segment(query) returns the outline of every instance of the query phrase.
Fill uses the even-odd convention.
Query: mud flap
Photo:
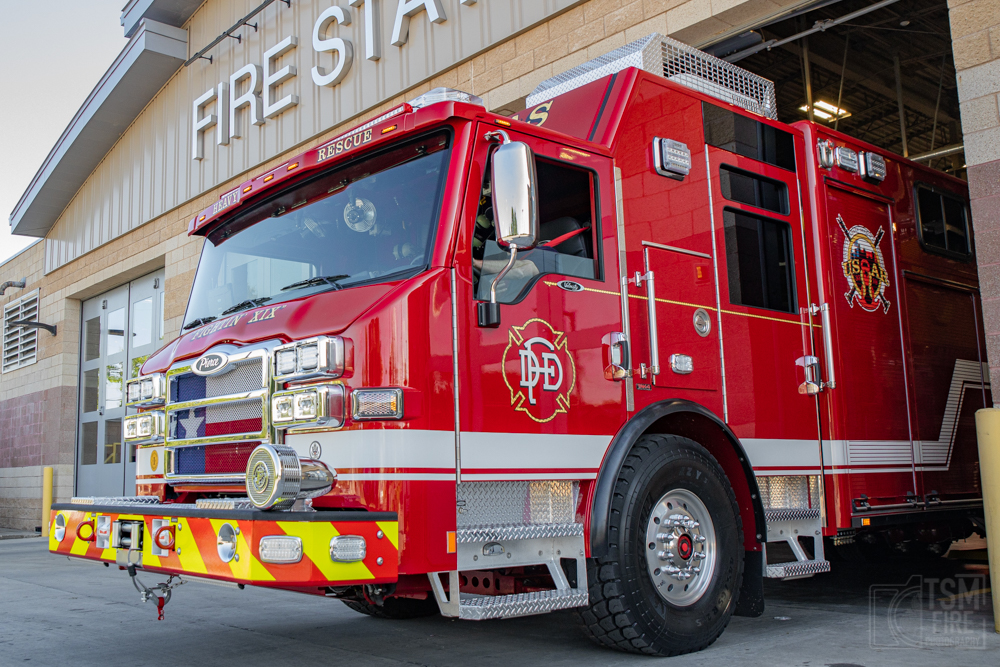
[[[734,615],[745,617],[760,617],[764,612],[763,573],[763,551],[744,551],[744,570],[742,583]]]

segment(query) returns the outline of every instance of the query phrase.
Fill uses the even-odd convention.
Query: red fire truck
[[[610,647],[662,656],[702,649],[718,638],[733,614],[761,615],[764,578],[802,578],[829,570],[828,550],[850,559],[942,550],[983,525],[972,413],[991,402],[965,183],[814,123],[777,123],[773,85],[763,78],[654,34],[539,85],[524,111],[508,118],[487,112],[475,96],[440,88],[242,183],[192,220],[188,231],[206,238],[180,337],[149,358],[127,388],[126,442],[136,446],[138,498],[81,498],[53,507],[51,552],[120,565],[161,612],[178,576],[285,589],[340,599],[365,615],[400,618],[436,613],[467,619],[502,618],[576,607],[593,638]],[[147,587],[136,572],[168,575],[167,582]]]

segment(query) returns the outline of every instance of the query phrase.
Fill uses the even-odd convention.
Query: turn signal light
[[[398,420],[403,418],[403,394],[400,388],[366,388],[352,390],[352,419],[357,420]]]
[[[360,536],[340,535],[332,538],[330,542],[330,556],[333,561],[338,562],[355,562],[364,560],[366,553],[366,544],[364,538]]]
[[[260,538],[259,550],[260,560],[264,562],[276,564],[293,564],[301,561],[303,550],[301,538],[294,536],[286,536],[273,535]]]

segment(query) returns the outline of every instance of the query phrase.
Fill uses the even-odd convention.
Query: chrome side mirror
[[[539,232],[537,185],[537,178],[533,153],[528,145],[523,142],[511,142],[505,133],[498,133],[497,138],[504,142],[493,154],[491,174],[492,200],[497,244],[510,252],[509,262],[492,281],[490,292],[490,303],[478,303],[478,323],[480,327],[497,328],[500,323],[499,305],[496,300],[496,286],[515,264],[518,251],[530,250],[537,244]]]

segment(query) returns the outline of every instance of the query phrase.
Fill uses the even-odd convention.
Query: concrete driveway
[[[1000,635],[994,634],[984,565],[968,561],[945,560],[932,563],[836,564],[834,573],[796,582],[766,582],[767,610],[760,619],[735,618],[715,645],[700,653],[663,660],[623,654],[592,645],[580,632],[571,613],[478,623],[437,617],[408,621],[386,621],[359,615],[336,600],[250,588],[243,591],[191,582],[176,590],[163,622],[157,622],[153,603],[142,604],[124,571],[49,555],[42,538],[0,541],[0,665],[108,666],[113,664],[172,666],[251,667],[281,665],[456,665],[645,665],[663,662],[673,667],[693,665],[804,666],[930,667],[1000,665]],[[146,584],[160,580],[145,574]]]

